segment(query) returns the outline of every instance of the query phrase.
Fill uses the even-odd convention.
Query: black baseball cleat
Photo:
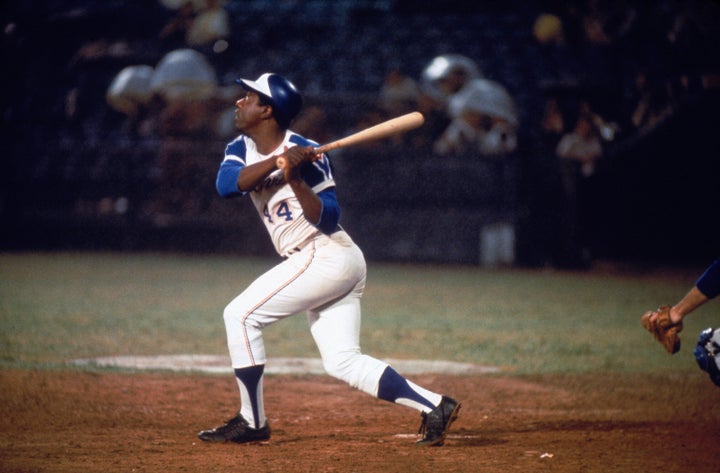
[[[270,438],[271,429],[267,421],[261,428],[255,429],[250,427],[248,422],[239,414],[228,421],[223,425],[212,429],[199,432],[198,436],[201,440],[211,442],[227,442],[244,443],[265,441]]]
[[[417,445],[426,446],[442,446],[452,423],[457,419],[459,410],[462,405],[457,401],[447,396],[443,396],[439,406],[428,413],[422,413],[422,422],[418,433],[423,435],[422,439],[416,442]]]

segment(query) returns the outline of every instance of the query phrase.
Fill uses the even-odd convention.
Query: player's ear
[[[263,104],[262,107],[263,107],[263,111],[261,113],[261,118],[264,119],[269,119],[273,118],[273,109],[272,105],[268,104]]]

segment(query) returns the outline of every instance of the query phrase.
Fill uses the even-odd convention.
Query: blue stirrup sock
[[[380,378],[378,385],[378,398],[394,403],[417,409],[424,412],[428,412],[438,405],[442,399],[441,395],[427,390],[413,383],[405,378],[395,371],[392,367],[388,366],[384,371]]]
[[[266,420],[264,409],[263,394],[263,381],[264,365],[257,365],[248,367],[234,369],[235,376],[237,380],[240,392],[241,404],[240,414],[249,424],[251,428],[257,429],[262,427]]]

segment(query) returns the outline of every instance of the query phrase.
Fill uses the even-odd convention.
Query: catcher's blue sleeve
[[[710,299],[714,298],[720,294],[720,258],[713,260],[713,262],[705,271],[696,282],[696,286],[704,295]]]

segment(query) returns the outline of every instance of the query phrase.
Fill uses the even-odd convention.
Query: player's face
[[[451,95],[457,93],[464,85],[466,81],[466,77],[465,73],[457,69],[450,72],[447,76],[443,78],[438,80],[438,85],[446,94]]]
[[[259,95],[256,93],[248,90],[245,95],[236,102],[235,125],[237,129],[243,131],[255,125],[260,122],[262,113],[265,112],[268,106],[261,103]]]

